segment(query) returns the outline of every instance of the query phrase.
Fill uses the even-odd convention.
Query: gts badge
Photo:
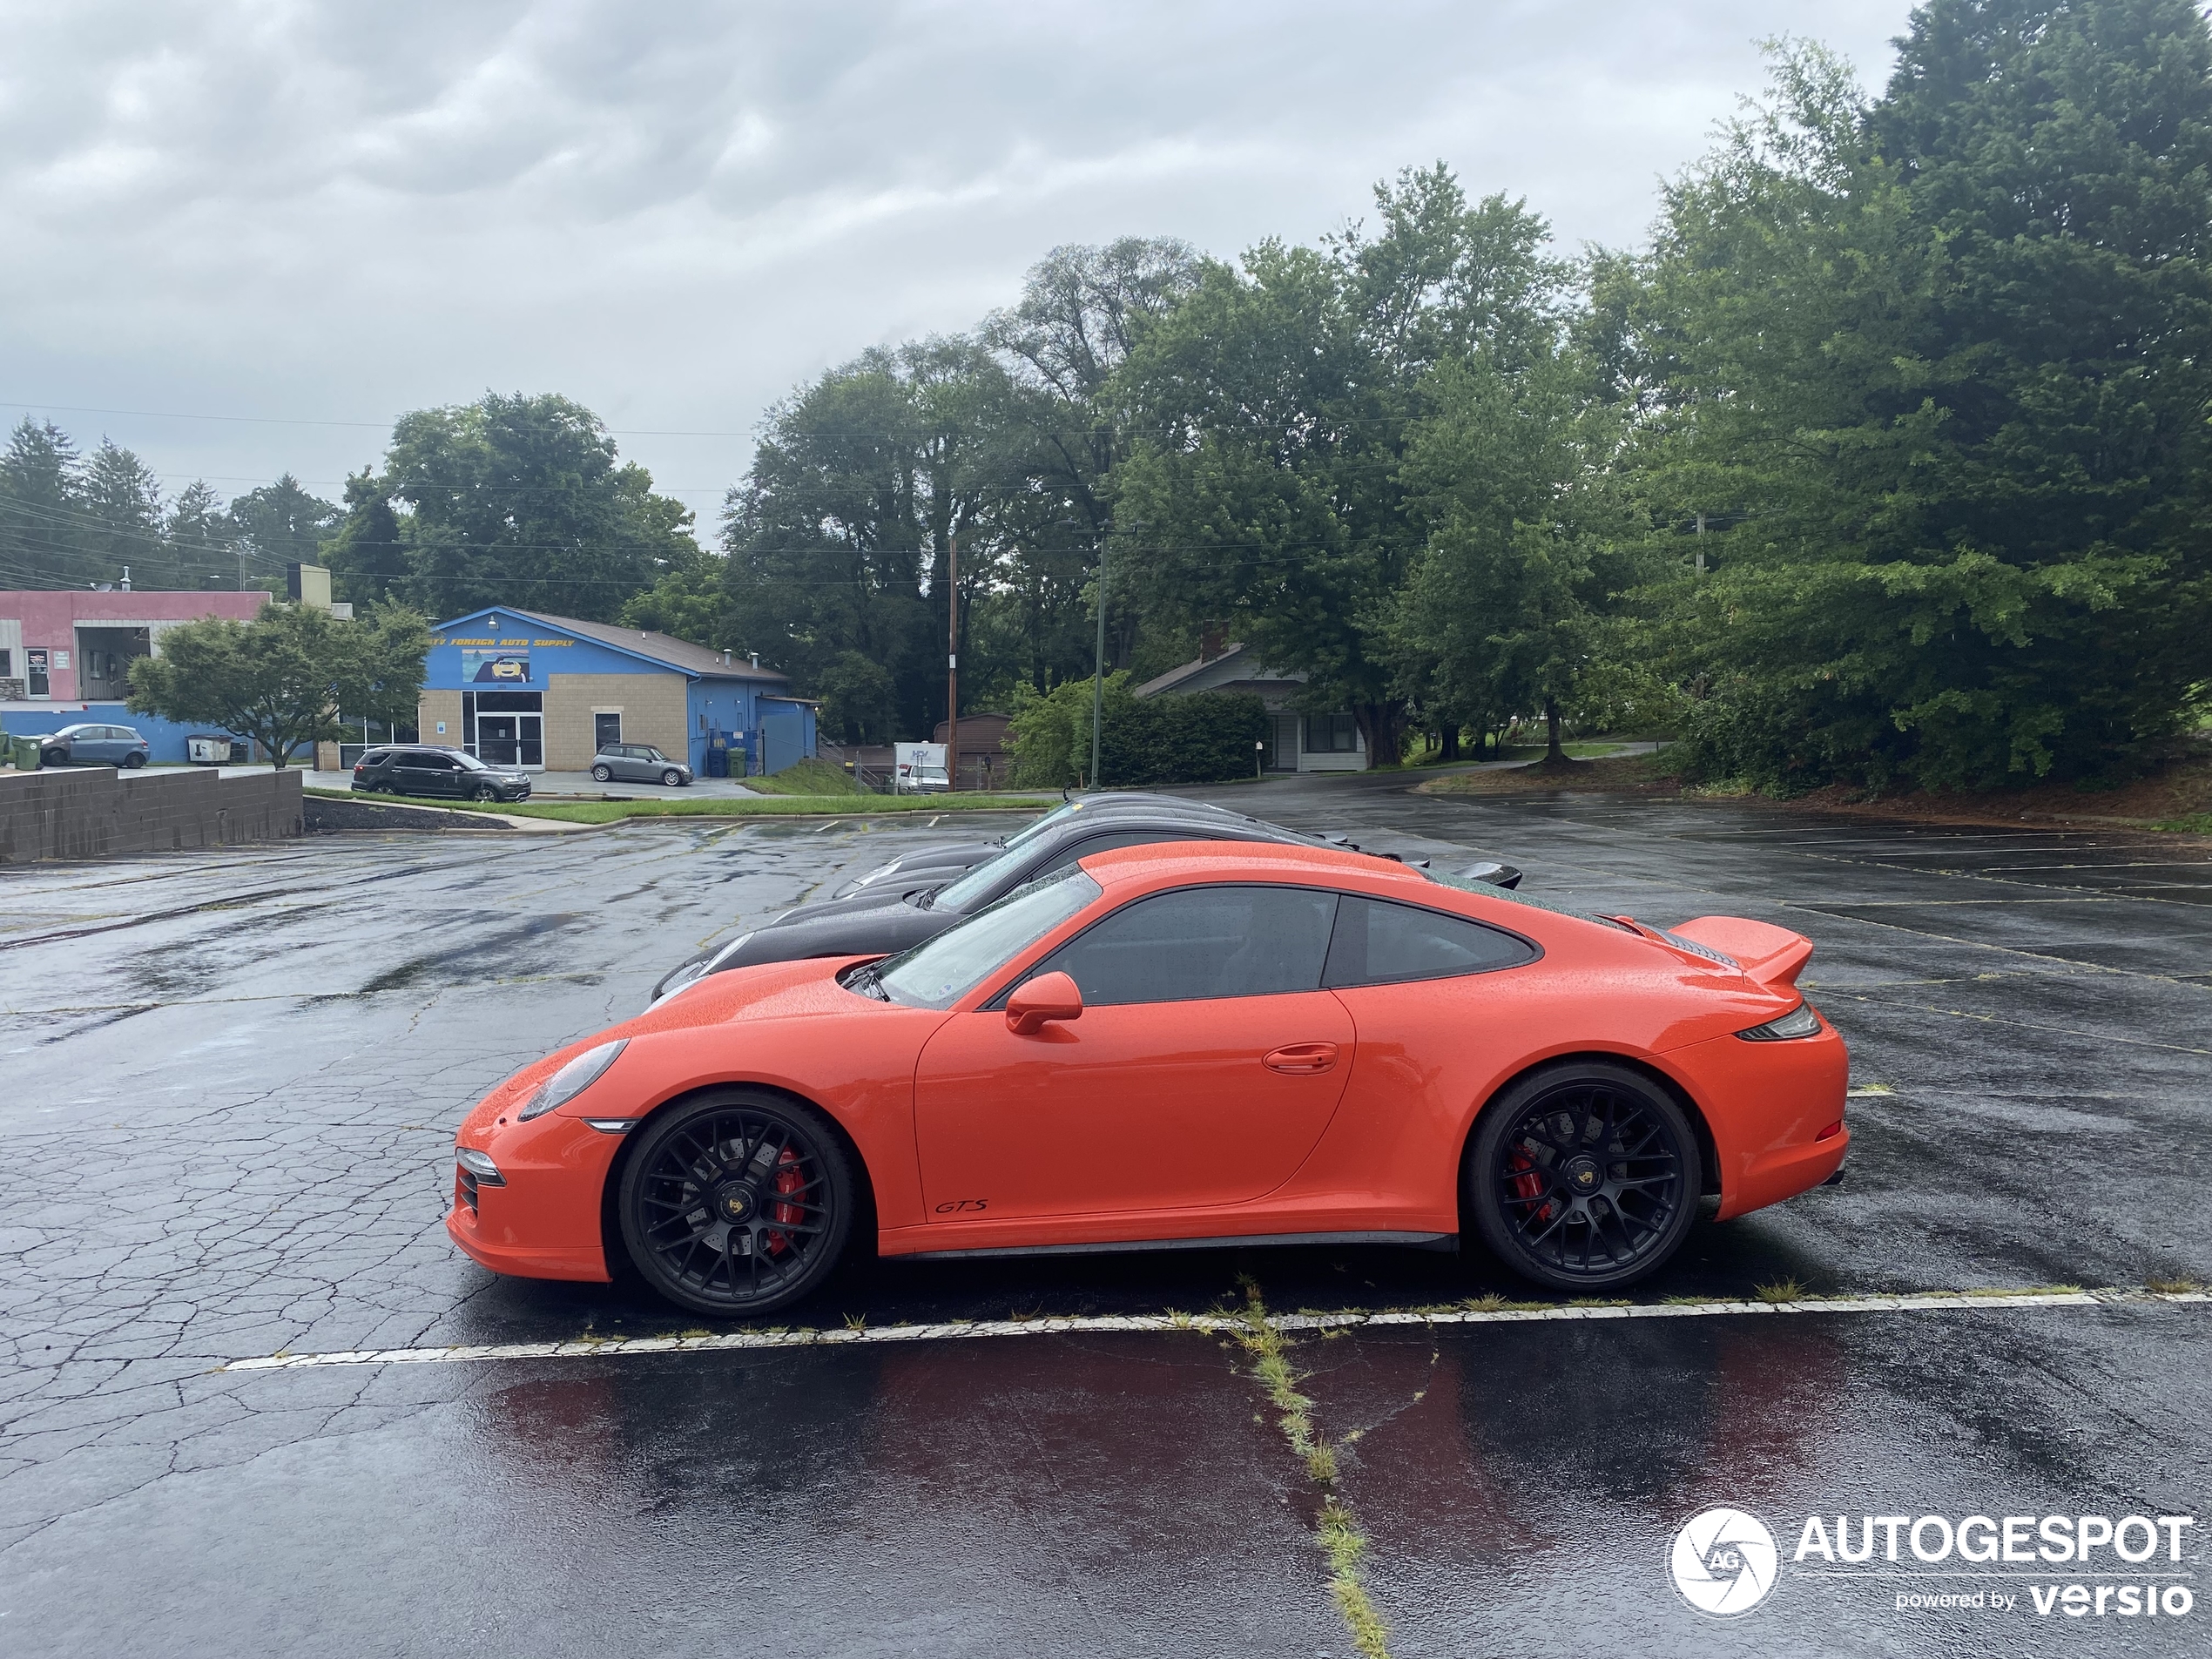
[[[971,1198],[939,1203],[934,1207],[934,1213],[941,1215],[983,1212],[988,1209],[988,1201],[981,1198]]]

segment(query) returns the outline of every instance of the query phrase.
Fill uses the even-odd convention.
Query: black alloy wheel
[[[663,772],[661,781],[664,786],[671,787],[682,786],[684,780],[681,773],[672,769]]]
[[[1516,1273],[1556,1291],[1585,1291],[1625,1285],[1652,1273],[1676,1252],[1695,1217],[1701,1188],[1698,1145],[1683,1111],[1663,1089],[1625,1065],[1595,1060],[1550,1067],[1521,1082],[1484,1109],[1471,1148],[1466,1174],[1465,1204],[1486,1246]]]
[[[815,1110],[767,1091],[738,1089],[718,1091],[650,1121],[624,1170],[617,1205],[625,1245],[642,1276],[662,1296],[691,1312],[742,1318],[765,1313],[806,1296],[831,1271],[846,1245],[854,1206],[849,1163],[836,1136]]]
[[[56,749],[43,752],[41,759],[43,766],[56,767],[68,764],[70,758],[69,751],[62,749]]]
[[[591,769],[590,774],[595,780],[603,784],[611,781],[613,774],[610,768],[604,765],[595,765]]]

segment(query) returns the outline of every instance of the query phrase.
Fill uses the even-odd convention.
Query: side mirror
[[[1007,1025],[1015,1035],[1034,1035],[1049,1022],[1077,1020],[1082,1015],[1083,1005],[1078,986],[1065,972],[1054,972],[1035,977],[1022,984],[1009,997],[1006,1009]]]

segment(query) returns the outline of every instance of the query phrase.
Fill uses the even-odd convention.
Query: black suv
[[[1318,837],[1235,813],[1170,799],[1104,813],[1055,812],[983,860],[961,869],[921,870],[913,884],[888,880],[852,896],[804,905],[722,945],[710,948],[672,969],[653,988],[656,1001],[713,973],[763,963],[826,956],[887,954],[916,946],[1022,886],[1070,866],[1082,858],[1114,848],[1168,842],[1242,841],[1360,851],[1341,838]],[[1460,872],[1461,877],[1510,889],[1521,881],[1521,872],[1508,865],[1486,860]]]
[[[527,799],[532,792],[529,777],[521,772],[496,769],[461,750],[442,747],[397,746],[370,749],[363,753],[354,765],[351,787],[357,792],[381,792],[414,797],[447,797],[490,802],[516,802]]]

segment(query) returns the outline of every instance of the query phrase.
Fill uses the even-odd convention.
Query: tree
[[[1376,187],[1379,234],[1354,225],[1312,249],[1264,241],[1234,268],[1209,263],[1191,295],[1142,340],[1114,379],[1131,441],[1115,481],[1116,514],[1146,525],[1135,557],[1156,605],[1189,624],[1223,623],[1275,666],[1305,671],[1312,708],[1350,707],[1378,764],[1395,764],[1409,707],[1394,671],[1387,630],[1426,528],[1410,515],[1399,469],[1409,427],[1428,412],[1430,374],[1441,364],[1483,349],[1508,368],[1543,350],[1560,327],[1571,273],[1542,253],[1548,231],[1541,219],[1501,195],[1471,205],[1442,165]]]
[[[1707,514],[1716,570],[1678,578],[1669,597],[1678,673],[1698,690],[1685,751],[1704,771],[1740,772],[1783,790],[1844,777],[1954,786],[2134,767],[2190,715],[2191,690],[2212,674],[2212,536],[2207,536],[2212,408],[2212,34],[2185,0],[1936,0],[1917,10],[1885,98],[1868,107],[1844,65],[1813,47],[1782,49],[1773,98],[1737,125],[1715,155],[1669,189],[1661,231],[1633,304],[1643,381],[1656,388],[1639,448],[1662,523]]]
[[[233,539],[236,532],[219,496],[204,480],[196,480],[179,492],[171,505],[162,529],[169,570],[178,588],[218,587],[234,573]]]
[[[246,556],[248,585],[265,585],[273,591],[282,591],[287,566],[294,563],[314,564],[320,563],[322,543],[339,520],[335,505],[307,491],[288,471],[272,484],[261,486],[233,500],[229,509],[234,547]]]
[[[1401,477],[1414,513],[1433,527],[1386,625],[1401,688],[1444,732],[1496,730],[1526,711],[1546,716],[1548,763],[1560,764],[1562,709],[1571,710],[1602,660],[1608,618],[1639,578],[1642,536],[1610,471],[1620,429],[1619,408],[1597,395],[1589,366],[1570,353],[1544,354],[1509,373],[1485,349],[1467,362],[1447,358],[1433,373],[1429,394],[1436,412],[1413,428]]]
[[[136,454],[105,438],[84,467],[78,485],[78,510],[84,518],[81,549],[93,581],[121,582],[127,572],[137,586],[158,589],[177,584],[165,533],[165,513],[158,478]]]
[[[320,557],[333,571],[334,596],[357,605],[395,602],[406,590],[410,571],[399,519],[385,487],[369,468],[347,475],[345,485],[345,514],[331,537],[321,544]]]
[[[40,421],[25,415],[12,430],[5,454],[0,455],[0,579],[27,587],[73,586],[86,579],[80,546],[82,524],[79,488],[83,463],[68,435],[51,421]]]
[[[189,725],[211,725],[260,744],[273,767],[281,770],[300,745],[339,739],[349,720],[406,721],[414,716],[431,638],[422,616],[397,607],[381,607],[360,620],[341,620],[314,607],[270,603],[252,624],[213,617],[165,631],[158,655],[133,661],[130,672],[129,709]]]
[[[372,509],[379,498],[398,511],[399,536],[406,551],[408,597],[433,615],[451,617],[499,602],[591,620],[614,619],[625,602],[697,555],[688,509],[653,492],[650,472],[620,462],[617,447],[592,412],[562,396],[489,394],[472,405],[411,412],[397,422],[382,474],[374,484],[348,485],[348,527],[358,541],[341,536],[352,570],[354,548],[375,549],[382,529]]]

